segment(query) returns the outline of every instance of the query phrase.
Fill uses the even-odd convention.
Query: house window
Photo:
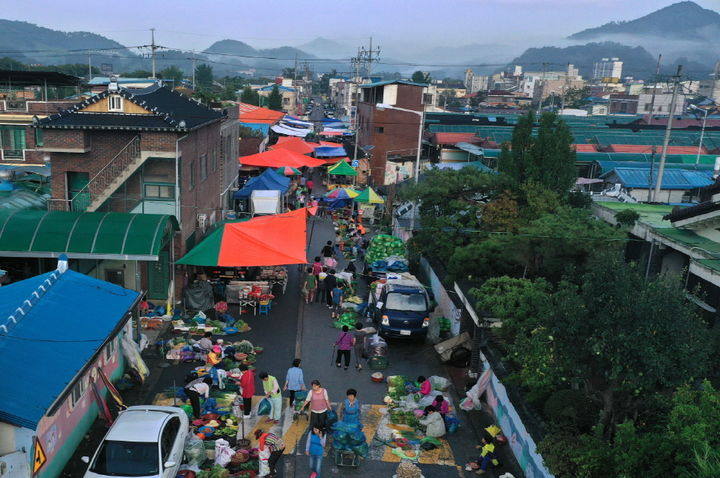
[[[108,342],[105,348],[105,361],[106,363],[111,361],[116,349],[115,341],[114,337],[110,342]]]
[[[384,127],[376,127],[374,128],[375,132],[380,134],[384,133]]]
[[[44,146],[44,143],[43,130],[36,127],[34,131],[36,147],[40,147]]]
[[[86,390],[87,386],[85,377],[81,377],[72,389],[70,396],[70,408],[73,409],[82,398]]]
[[[649,113],[650,109],[651,104],[649,103],[645,103],[644,107],[644,111]]]
[[[207,156],[208,155],[204,154],[200,156],[200,177],[201,181],[205,180],[208,175],[208,171]]]
[[[108,98],[108,111],[113,111],[117,112],[119,111],[123,111],[122,104],[122,97],[118,95],[110,95]]]
[[[174,199],[174,184],[170,183],[144,183],[144,199],[155,200],[161,200]]]
[[[26,132],[24,127],[6,126],[0,125],[0,149],[2,149],[2,159],[24,159],[24,150],[26,147]]]
[[[287,105],[288,104],[290,103],[290,98],[286,97],[284,97],[283,100],[283,104]]]
[[[432,105],[433,103],[433,95],[429,93],[424,93],[423,96],[423,104],[426,105]]]
[[[195,162],[194,160],[190,162],[189,181],[189,189],[191,190],[195,187],[196,177],[195,166]]]

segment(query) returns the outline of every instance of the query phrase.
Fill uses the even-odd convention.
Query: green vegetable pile
[[[366,259],[368,263],[372,263],[378,260],[382,260],[391,256],[406,256],[406,252],[405,245],[401,239],[393,236],[380,234],[373,237],[366,253]]]

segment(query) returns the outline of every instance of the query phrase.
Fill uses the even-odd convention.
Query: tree
[[[563,95],[565,108],[581,108],[589,103],[588,97],[592,96],[591,95],[591,91],[589,87],[585,87],[581,88],[571,88],[566,91]]]
[[[558,367],[573,379],[581,380],[589,394],[603,404],[603,410],[599,422],[606,438],[612,436],[615,424],[631,417],[644,397],[657,391],[672,389],[691,382],[705,372],[710,351],[710,340],[706,325],[689,302],[681,285],[674,279],[662,277],[646,282],[636,267],[624,262],[619,254],[595,256],[578,286],[563,280],[553,297],[543,319],[553,339],[552,357]]]
[[[431,81],[431,77],[429,73],[423,72],[418,70],[414,72],[411,78],[411,81],[418,83],[422,83],[429,84]]]
[[[174,86],[180,86],[184,77],[184,73],[181,69],[174,65],[173,65],[163,69],[159,73],[161,78],[171,80],[174,82]]]
[[[530,112],[520,118],[513,130],[511,145],[504,144],[498,162],[499,170],[507,175],[515,184],[516,189],[521,184],[529,181],[534,182],[556,193],[565,198],[576,177],[575,162],[575,153],[571,146],[573,139],[567,124],[552,113],[544,113],[540,118],[537,137],[532,137],[534,118],[534,113]]]
[[[213,82],[213,68],[206,64],[201,64],[196,67],[195,72],[195,80],[197,88],[201,90],[208,90],[212,88]]]
[[[240,101],[244,103],[253,105],[258,106],[260,105],[260,98],[258,92],[254,90],[248,85],[246,85],[241,94]]]
[[[280,111],[282,110],[282,96],[280,92],[277,84],[274,84],[270,93],[268,97],[268,108],[273,110]]]

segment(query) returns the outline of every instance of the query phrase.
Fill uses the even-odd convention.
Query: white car
[[[189,431],[189,419],[181,408],[158,406],[133,406],[120,413],[118,417],[105,436],[91,460],[86,456],[81,459],[90,465],[83,478],[100,478],[104,477],[125,478],[138,477],[161,478],[175,478],[182,461],[185,441]]]

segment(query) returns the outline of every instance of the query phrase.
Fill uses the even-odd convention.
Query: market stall
[[[367,188],[360,192],[358,196],[353,199],[358,205],[358,214],[362,220],[367,220],[370,224],[374,223],[376,205],[384,204],[385,200],[375,192],[369,185]]]
[[[275,168],[286,166],[297,168],[308,167],[317,167],[326,164],[323,160],[310,157],[285,148],[279,148],[247,156],[240,157],[239,159],[241,166],[249,166]]]

